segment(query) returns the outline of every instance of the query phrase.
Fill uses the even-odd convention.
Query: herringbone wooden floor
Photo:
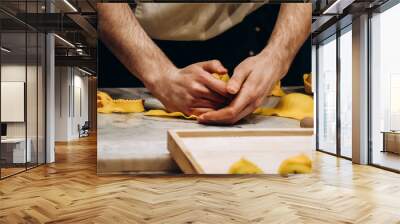
[[[218,176],[199,177],[145,176],[138,177],[130,176],[116,176],[100,177],[96,175],[96,139],[88,138],[81,141],[57,145],[57,163],[40,167],[10,178],[0,181],[0,223],[158,223],[373,223],[400,223],[400,175],[366,166],[353,165],[348,161],[318,153],[314,174],[309,175],[299,175],[286,178],[275,176],[244,176],[240,177]]]

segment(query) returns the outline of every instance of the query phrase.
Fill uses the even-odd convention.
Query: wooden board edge
[[[237,129],[232,130],[220,129],[173,129],[167,131],[167,147],[171,155],[171,156],[185,174],[205,174],[204,170],[201,167],[192,156],[190,152],[186,147],[181,138],[190,137],[211,137],[252,136],[298,136],[311,137],[315,134],[313,129],[298,128],[298,129]]]
[[[179,137],[218,137],[241,136],[314,136],[314,129],[297,128],[299,129],[236,129],[227,130],[223,129],[201,129],[179,130],[171,130]]]
[[[180,137],[177,133],[173,133],[171,136],[175,139],[175,141],[179,147],[180,151],[182,151],[184,155],[185,155],[187,159],[194,169],[196,174],[205,174],[204,170],[201,167],[196,161],[193,157],[192,155],[180,138]]]
[[[201,174],[205,174],[204,170],[203,169],[194,158],[192,154],[189,150],[185,150],[187,149],[185,148],[183,149],[188,159],[191,163],[195,169],[196,171],[196,173]],[[183,147],[185,147],[184,145]]]
[[[199,170],[192,158],[187,152],[184,145],[179,139],[179,137],[176,132],[168,130],[167,133],[167,148],[171,155],[171,156],[177,164],[182,171],[186,174],[199,174],[203,173],[201,168],[200,170]]]

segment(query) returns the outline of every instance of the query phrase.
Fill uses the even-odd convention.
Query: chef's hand
[[[262,104],[265,98],[272,89],[275,84],[285,75],[290,65],[286,60],[281,60],[279,56],[270,51],[265,51],[255,56],[249,57],[239,64],[235,69],[232,77],[227,84],[227,90],[230,94],[234,94],[236,95],[232,102],[227,106],[219,110],[209,112],[202,114],[199,118],[199,123],[216,124],[233,124],[254,111]]]
[[[227,69],[217,60],[210,60],[212,61],[199,62],[180,69],[174,67],[169,69],[155,81],[151,84],[146,86],[163,104],[169,112],[180,111],[187,115],[199,115],[205,112],[216,110],[224,106],[228,98],[228,94],[226,88],[226,83],[213,77],[211,73],[226,73]]]

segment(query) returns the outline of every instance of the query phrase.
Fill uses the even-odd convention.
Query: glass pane
[[[38,154],[38,143],[37,139],[38,127],[38,68],[38,35],[36,31],[28,29],[27,32],[27,96],[26,100],[27,104],[27,141],[28,145],[27,150],[31,152],[30,157],[27,164],[28,168],[37,166]],[[26,12],[30,14],[35,14],[39,11],[37,1],[27,2],[27,8]],[[34,16],[35,17],[30,17],[32,23],[37,23],[37,21],[32,21],[38,18]]]
[[[318,128],[319,126],[318,135],[318,145],[320,150],[326,151],[332,153],[336,153],[336,40],[334,37],[333,40],[329,42],[319,46],[318,51]]]
[[[351,30],[341,35],[340,40],[340,76],[340,107],[341,135],[340,137],[341,141],[341,145],[340,149],[343,156],[351,158],[352,156],[352,34]]]
[[[39,39],[38,44],[38,80],[38,144],[38,164],[42,164],[45,163],[45,60],[46,56],[45,51],[45,35],[40,33],[38,36]]]
[[[380,14],[374,15],[371,21],[372,31],[372,75],[371,79],[372,97],[371,101],[372,141],[372,163],[393,169],[400,170],[400,105],[399,101],[400,89],[400,65],[399,60],[400,45],[397,43],[400,38],[400,34],[396,28],[400,19],[400,3],[392,8]]]
[[[27,47],[28,51],[27,60],[28,58],[27,65],[27,100],[26,98],[27,104],[27,139],[28,145],[27,149],[30,151],[28,161],[28,168],[33,167],[37,165],[37,156],[38,158],[37,149],[38,151],[37,142],[38,122],[37,115],[38,117],[37,109],[38,87],[37,89],[38,79],[37,75],[38,71],[37,65],[38,61],[37,50],[38,40],[36,32],[27,33]]]
[[[2,134],[3,136],[1,142],[2,177],[8,176],[25,170],[26,161],[30,158],[30,151],[26,151],[26,130],[25,107],[26,75],[26,33],[24,32],[14,33],[1,33],[1,44],[3,48],[8,50],[1,50],[1,120],[5,130]]]

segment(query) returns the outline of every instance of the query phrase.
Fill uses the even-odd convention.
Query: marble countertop
[[[175,118],[169,118],[145,116],[141,113],[133,113],[129,114],[98,114],[98,135],[97,142],[98,174],[126,173],[143,172],[176,172],[178,168],[170,156],[167,147],[167,129],[230,129],[253,128],[300,128],[299,121],[285,118],[267,116],[251,115],[235,125],[231,126],[211,126],[199,124],[193,120],[187,120]],[[156,99],[144,88],[115,88],[111,89],[99,89],[110,94],[113,98],[136,99],[145,99],[145,109],[158,109],[163,108],[162,104]],[[264,106],[274,106],[280,99],[276,97],[269,97]]]

